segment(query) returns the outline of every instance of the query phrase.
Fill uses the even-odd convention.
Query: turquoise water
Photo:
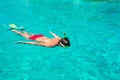
[[[120,80],[120,3],[110,0],[107,2],[104,0],[98,2],[93,0],[95,2],[84,0],[59,0],[61,1],[55,0],[10,0],[1,0],[0,5],[0,33],[1,37],[0,38],[0,80]],[[10,31],[5,31],[10,23],[13,23],[24,27],[26,31],[34,33],[41,33],[47,36],[52,38],[48,31],[52,31],[59,35],[63,38],[63,32],[65,32],[70,39],[71,43],[71,47],[66,49],[59,47],[49,48],[37,46],[29,45],[17,44],[13,44],[13,42],[20,41],[28,41],[21,37]]]

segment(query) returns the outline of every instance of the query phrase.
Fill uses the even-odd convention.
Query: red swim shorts
[[[43,36],[42,34],[36,34],[38,35],[33,35],[28,38],[31,40],[35,40],[40,37],[44,37]]]

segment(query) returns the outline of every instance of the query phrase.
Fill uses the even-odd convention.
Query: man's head
[[[59,42],[58,44],[65,48],[65,47],[69,47],[70,46],[70,42],[68,38],[66,37],[64,38],[62,38]]]

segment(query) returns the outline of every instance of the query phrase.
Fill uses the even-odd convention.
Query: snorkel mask
[[[64,48],[68,48],[70,46],[66,46],[60,42],[60,45]],[[64,38],[62,39],[67,38],[66,33],[64,33]]]

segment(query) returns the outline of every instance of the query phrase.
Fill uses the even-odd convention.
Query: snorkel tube
[[[66,33],[64,33],[64,38],[67,38]],[[68,48],[70,46],[66,46],[63,48]]]
[[[64,38],[68,38],[66,36],[66,33],[64,33]]]

